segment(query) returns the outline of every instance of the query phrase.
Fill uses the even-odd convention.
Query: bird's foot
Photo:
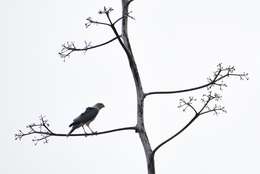
[[[98,132],[96,131],[92,131],[92,134],[97,135]]]

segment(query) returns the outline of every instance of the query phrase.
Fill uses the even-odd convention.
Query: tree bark
[[[133,76],[136,88],[137,100],[137,125],[136,125],[139,136],[143,146],[146,158],[148,174],[155,174],[154,159],[154,154],[153,156],[152,150],[146,131],[144,124],[144,98],[145,96],[142,87],[142,85],[137,66],[134,58],[129,40],[128,33],[128,9],[129,5],[132,0],[122,0],[122,18],[123,16],[122,23],[122,39],[124,44],[126,48],[126,52],[129,63],[130,68]]]

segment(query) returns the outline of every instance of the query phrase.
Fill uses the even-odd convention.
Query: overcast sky
[[[33,136],[24,138],[21,142],[13,140],[18,129],[24,130],[27,124],[37,122],[40,114],[46,115],[51,125],[51,129],[58,133],[67,133],[72,120],[88,107],[102,101],[106,106],[92,125],[93,130],[99,131],[128,126],[134,126],[136,122],[136,97],[134,84],[125,54],[117,42],[85,53],[75,53],[64,63],[57,53],[65,41],[74,41],[78,47],[83,46],[85,39],[95,45],[115,37],[110,29],[102,26],[92,26],[87,30],[83,27],[87,17],[105,21],[105,18],[96,13],[104,6],[113,7],[114,11],[111,15],[114,20],[121,16],[121,0],[101,0],[97,1],[83,0],[68,1],[54,0],[37,1],[33,0],[2,0],[0,8],[1,26],[0,30],[1,62],[0,66],[1,88],[1,129],[0,172],[7,174],[23,173],[32,174],[61,173],[65,174],[126,173],[146,173],[145,157],[138,135],[131,131],[120,132],[92,137],[51,137],[49,143],[35,146],[31,140]],[[205,115],[199,119],[184,133],[158,151],[156,155],[156,170],[158,174],[178,173],[209,174],[245,173],[256,174],[260,173],[259,163],[260,159],[260,122],[259,99],[260,81],[258,77],[260,73],[260,2],[256,0],[219,0],[147,1],[135,0],[131,6],[132,14],[136,20],[130,20],[129,34],[145,92],[157,90],[178,90],[197,86],[205,83],[207,78],[216,70],[216,65],[221,62],[225,65],[234,65],[238,72],[249,72],[250,81],[241,81],[235,78],[227,79],[228,88],[221,92],[223,102],[228,112],[219,116]],[[151,143],[153,147],[177,131],[193,117],[192,112],[183,112],[177,108],[179,99],[204,94],[205,89],[194,93],[188,93],[180,95],[152,96],[145,100],[145,123]],[[81,129],[74,132],[83,133]]]

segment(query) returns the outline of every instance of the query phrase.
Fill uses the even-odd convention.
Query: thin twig
[[[59,54],[62,58],[66,58],[66,57],[70,56],[71,53],[77,51],[82,51],[86,52],[88,50],[103,46],[108,44],[112,42],[118,38],[116,37],[114,38],[109,40],[103,43],[92,46],[88,45],[90,44],[84,43],[87,45],[83,48],[77,48],[73,45],[75,44],[69,43],[67,41],[67,44],[63,44],[63,48],[62,49],[59,53]]]
[[[85,25],[88,27],[92,24],[95,24],[109,26],[110,28],[110,24],[103,22],[96,21],[92,20],[90,17],[85,20],[89,21],[90,22]]]

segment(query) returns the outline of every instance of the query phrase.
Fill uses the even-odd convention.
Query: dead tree
[[[136,126],[120,128],[87,134],[72,134],[69,136],[90,136],[111,133],[119,131],[134,130],[139,136],[142,143],[145,154],[148,174],[155,174],[155,163],[154,158],[157,151],[167,143],[175,138],[185,130],[198,118],[203,115],[211,113],[218,114],[222,112],[226,112],[225,108],[219,104],[219,100],[221,100],[221,96],[216,92],[212,92],[222,90],[226,85],[225,79],[226,80],[231,77],[237,77],[243,80],[248,80],[248,73],[236,73],[233,66],[224,67],[222,64],[218,64],[216,70],[211,77],[208,78],[206,83],[200,86],[181,90],[163,91],[158,91],[144,92],[138,70],[132,50],[128,35],[128,20],[133,18],[128,11],[130,3],[134,0],[122,0],[122,15],[117,20],[113,21],[110,16],[113,10],[114,9],[104,7],[98,14],[106,16],[107,22],[96,21],[91,18],[87,18],[86,28],[93,24],[105,26],[111,29],[114,33],[114,37],[107,41],[96,45],[92,45],[85,41],[85,46],[82,48],[77,48],[73,42],[68,42],[62,45],[62,49],[59,53],[64,60],[70,56],[73,52],[85,52],[92,49],[101,47],[115,41],[118,41],[125,53],[128,60],[130,69],[135,83],[137,104],[137,121]],[[201,99],[197,99],[193,97],[189,97],[188,99],[180,99],[180,104],[178,107],[183,109],[183,111],[190,110],[192,111],[194,115],[190,121],[170,137],[159,144],[153,149],[151,147],[148,135],[145,127],[143,110],[144,106],[144,101],[147,97],[151,97],[154,95],[160,95],[184,93],[201,89],[207,89],[208,93],[202,95]],[[47,143],[50,137],[59,136],[67,137],[67,133],[57,133],[51,130],[47,119],[41,115],[39,123],[34,123],[27,126],[26,132],[20,130],[15,136],[15,138],[20,140],[25,136],[35,134],[40,136],[33,139],[34,143],[42,142]],[[115,27],[121,23],[121,32]]]

